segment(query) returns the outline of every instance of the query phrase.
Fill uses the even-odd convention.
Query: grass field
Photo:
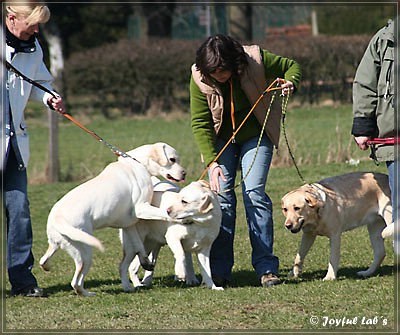
[[[74,271],[73,260],[62,250],[53,259],[52,272],[44,273],[38,266],[38,260],[47,248],[46,225],[47,216],[54,203],[69,190],[86,179],[94,176],[116,158],[109,150],[67,120],[60,120],[60,153],[62,182],[54,184],[42,184],[46,160],[47,134],[46,124],[37,119],[29,120],[31,139],[32,157],[28,173],[32,183],[29,188],[34,235],[35,275],[48,294],[48,298],[34,299],[8,296],[10,287],[6,281],[3,303],[3,332],[76,332],[88,330],[143,333],[182,332],[225,333],[250,331],[259,333],[278,332],[295,332],[302,333],[310,331],[395,333],[399,329],[397,324],[398,304],[393,265],[395,261],[391,241],[385,241],[387,256],[376,276],[366,279],[358,279],[356,271],[367,268],[373,259],[366,227],[345,233],[342,240],[341,262],[337,281],[323,282],[329,255],[329,241],[321,236],[317,239],[306,260],[302,278],[298,280],[288,279],[301,234],[294,235],[284,229],[279,199],[291,189],[301,186],[302,182],[288,158],[283,139],[269,176],[267,191],[274,203],[275,241],[274,252],[280,259],[280,275],[285,283],[268,289],[260,287],[250,262],[251,252],[240,194],[239,197],[233,285],[224,291],[214,291],[175,283],[173,279],[173,255],[166,246],[161,250],[152,289],[129,294],[122,291],[118,271],[121,254],[117,230],[107,229],[96,231],[95,235],[102,241],[106,249],[105,254],[94,250],[94,261],[86,281],[86,287],[96,293],[96,297],[82,298],[75,295],[69,284]],[[338,108],[294,108],[289,110],[286,124],[290,145],[306,181],[311,182],[326,177],[353,171],[370,170],[385,172],[385,166],[377,166],[350,141],[351,111],[349,105]],[[91,120],[81,116],[80,120],[108,141],[126,151],[141,144],[165,141],[177,149],[188,172],[187,181],[198,179],[202,170],[197,148],[193,141],[188,116],[149,119]],[[345,163],[350,158],[361,161],[358,166]]]

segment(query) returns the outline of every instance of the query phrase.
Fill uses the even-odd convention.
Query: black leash
[[[88,133],[97,140],[107,146],[115,155],[120,156],[124,158],[130,158],[137,161],[135,158],[111,144],[106,141],[101,137],[94,132],[85,127],[74,118],[70,115],[66,113],[59,113],[71,121],[76,125]],[[34,86],[51,95],[55,98],[57,98],[57,95],[39,83],[31,79],[22,73],[7,61],[5,61],[6,68],[10,71],[14,72],[16,75]]]
[[[307,184],[298,167],[294,156],[290,147],[286,132],[285,122],[286,114],[287,102],[288,104],[289,97],[287,97],[287,100],[283,99],[282,106],[282,119],[281,123],[284,136],[285,140],[288,150],[289,154],[296,169],[297,173],[301,180],[302,180],[303,184]]]
[[[26,76],[23,74],[17,69],[7,61],[5,61],[6,68],[11,71],[15,73],[18,77],[20,77],[29,83],[33,85],[47,93],[51,94],[54,98],[57,98],[57,96],[51,91],[42,85]]]

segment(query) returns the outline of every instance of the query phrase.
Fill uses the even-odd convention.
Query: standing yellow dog
[[[384,238],[393,234],[392,213],[388,176],[380,173],[370,173],[356,172],[324,179],[314,184],[308,184],[286,194],[281,201],[282,212],[285,217],[285,227],[293,233],[303,232],[299,251],[295,259],[292,275],[297,278],[301,273],[304,260],[317,235],[327,236],[330,240],[330,259],[327,273],[323,280],[335,280],[339,264],[341,236],[343,232],[362,226],[367,225],[371,243],[374,253],[374,259],[368,270],[357,272],[359,276],[366,277],[372,275],[379,267],[385,257]]]

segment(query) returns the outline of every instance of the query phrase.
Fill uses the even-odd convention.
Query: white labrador
[[[292,275],[297,278],[301,273],[304,260],[317,235],[327,236],[330,240],[330,259],[327,273],[323,280],[332,280],[336,279],[339,264],[341,236],[343,232],[362,226],[367,225],[371,243],[374,253],[374,259],[370,266],[367,270],[358,272],[359,276],[366,277],[372,275],[379,267],[385,256],[384,239],[393,233],[392,210],[389,185],[387,175],[378,173],[371,173],[355,172],[324,179],[316,183],[308,184],[286,194],[281,201],[282,210],[285,217],[285,227],[293,233],[303,232],[299,251],[295,259]]]
[[[202,282],[206,287],[217,290],[224,289],[215,285],[212,280],[209,259],[210,249],[219,232],[222,214],[219,202],[216,195],[210,188],[208,183],[202,180],[193,182],[181,189],[164,182],[156,183],[152,204],[168,211],[172,219],[182,221],[182,223],[165,222],[154,220],[141,220],[137,225],[138,232],[144,243],[145,248],[155,264],[160,248],[167,243],[175,257],[175,279],[185,281],[189,285],[195,285],[199,284],[194,271],[191,252],[196,252],[202,277]],[[146,271],[142,281],[138,278],[139,262],[136,257],[129,267],[130,277],[135,286],[150,286],[153,278],[153,271]]]
[[[150,204],[153,194],[151,176],[159,175],[169,180],[182,181],[185,177],[185,172],[179,163],[180,159],[175,149],[164,143],[156,143],[142,146],[128,152],[129,157],[119,157],[117,161],[110,164],[96,177],[78,186],[70,191],[54,205],[49,215],[47,225],[47,231],[49,246],[47,251],[40,260],[41,267],[47,271],[50,267],[49,260],[60,247],[66,250],[74,260],[76,268],[71,284],[77,294],[84,296],[94,295],[84,289],[84,278],[90,268],[92,260],[92,246],[104,251],[104,249],[100,241],[92,235],[94,230],[106,227],[123,228],[126,237],[131,243],[125,245],[124,255],[130,255],[132,260],[137,253],[143,267],[150,269],[154,268],[148,259],[141,240],[138,236],[135,225],[139,219],[150,219],[167,220],[171,219],[166,211]]]

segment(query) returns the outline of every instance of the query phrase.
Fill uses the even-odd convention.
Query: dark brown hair
[[[217,69],[227,70],[232,72],[233,75],[239,75],[243,67],[247,65],[247,60],[245,52],[242,45],[239,42],[227,35],[218,34],[213,36],[208,37],[206,41],[199,47],[196,53],[196,68],[200,71],[202,75],[207,77]]]

